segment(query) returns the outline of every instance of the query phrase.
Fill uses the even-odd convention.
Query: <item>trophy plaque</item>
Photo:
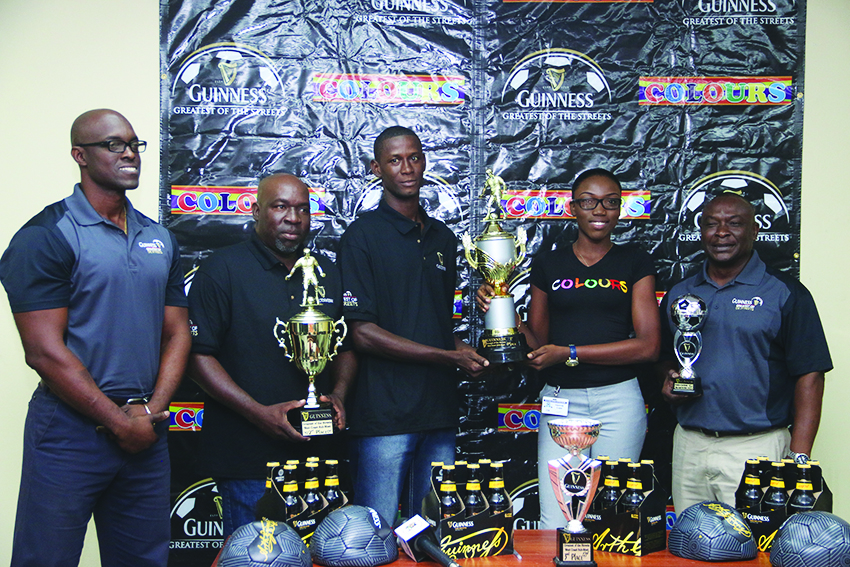
[[[293,273],[300,268],[303,275],[303,289],[302,310],[287,322],[282,322],[278,317],[272,332],[289,360],[294,362],[298,369],[307,375],[309,384],[306,404],[297,410],[300,417],[300,433],[305,436],[332,434],[334,410],[331,403],[318,401],[315,384],[315,377],[323,371],[328,361],[334,358],[347,333],[347,326],[342,317],[336,322],[318,309],[318,298],[324,295],[324,289],[318,285],[317,271],[324,278],[324,274],[315,258],[310,255],[309,249],[305,249],[304,254],[295,264],[286,279],[289,280]],[[310,285],[313,289],[310,295]]]
[[[599,482],[601,462],[581,454],[582,450],[588,448],[597,440],[601,425],[599,421],[588,419],[575,419],[564,418],[548,421],[551,436],[556,443],[569,451],[568,455],[548,462],[550,480],[560,508],[567,520],[567,525],[557,530],[558,544],[557,555],[553,560],[558,567],[597,567],[593,557],[593,543],[592,534],[583,526],[582,521],[589,510]]]
[[[505,182],[488,169],[486,185],[480,197],[484,197],[488,189],[490,194],[487,204],[488,211],[484,221],[488,224],[483,233],[473,241],[469,234],[465,233],[462,238],[466,259],[472,268],[481,272],[485,280],[496,292],[484,317],[484,332],[479,342],[478,353],[492,363],[508,363],[524,361],[529,350],[524,335],[518,331],[516,325],[514,300],[510,293],[503,293],[502,288],[515,268],[526,258],[526,234],[523,228],[518,229],[516,237],[502,230],[498,221],[501,215],[501,193],[505,186]]]
[[[706,303],[699,297],[693,294],[683,294],[670,303],[670,312],[672,320],[677,329],[674,336],[674,350],[676,357],[680,364],[679,377],[673,379],[672,394],[696,397],[702,395],[701,380],[692,367],[702,352],[702,338],[700,330],[704,325],[708,314]]]

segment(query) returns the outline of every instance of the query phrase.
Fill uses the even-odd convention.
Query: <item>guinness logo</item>
[[[565,75],[565,68],[550,68],[545,69],[545,76],[553,91],[559,91],[563,84]]]
[[[221,73],[223,81],[226,86],[230,86],[234,81],[239,64],[238,60],[230,61],[221,60],[217,65]]]

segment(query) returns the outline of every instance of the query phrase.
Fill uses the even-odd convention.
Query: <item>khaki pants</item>
[[[764,455],[772,461],[778,461],[787,454],[790,446],[790,433],[787,428],[780,428],[766,432],[748,435],[717,437],[677,426],[674,433],[672,472],[672,495],[677,515],[694,504],[707,500],[716,500],[734,507],[736,491],[742,477],[746,460]]]

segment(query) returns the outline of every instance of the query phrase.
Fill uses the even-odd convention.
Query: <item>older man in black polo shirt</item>
[[[403,487],[407,479],[408,493],[402,504],[402,516],[417,512],[429,487],[431,461],[454,461],[458,404],[456,367],[476,375],[489,363],[453,333],[452,309],[456,284],[457,237],[443,223],[428,216],[418,202],[426,164],[419,137],[409,129],[396,126],[385,130],[375,141],[375,158],[371,163],[372,172],[381,179],[385,191],[377,209],[363,214],[348,228],[341,242],[340,263],[343,272],[345,312],[357,349],[361,354],[361,365],[349,410],[352,439],[351,467],[354,472],[355,502],[373,507],[391,523],[395,523]]]
[[[189,311],[194,335],[190,363],[193,377],[207,393],[199,461],[201,468],[215,479],[222,498],[225,537],[240,526],[254,520],[254,506],[264,492],[267,462],[292,458],[301,459],[317,452],[316,444],[300,434],[287,420],[287,411],[304,405],[308,379],[288,360],[272,332],[278,318],[287,321],[302,309],[302,277],[287,278],[303,251],[310,227],[310,205],[307,185],[293,175],[279,174],[264,178],[258,186],[257,201],[252,208],[256,231],[249,240],[216,252],[201,265],[189,293]],[[344,398],[347,385],[356,368],[353,350],[342,351],[329,365],[335,387],[325,400],[334,403],[336,427],[345,428]],[[326,257],[316,254],[325,293],[319,300],[319,309],[336,320],[341,316],[341,280],[335,265]],[[326,376],[319,375],[319,391]]]

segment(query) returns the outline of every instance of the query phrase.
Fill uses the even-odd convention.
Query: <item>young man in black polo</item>
[[[426,162],[419,137],[407,128],[395,126],[384,131],[375,141],[375,159],[371,161],[371,171],[383,181],[383,196],[377,209],[361,215],[347,230],[341,241],[339,260],[343,275],[344,313],[360,356],[360,366],[349,409],[352,469],[354,476],[354,503],[374,507],[389,523],[395,523],[400,499],[403,517],[418,511],[428,489],[431,461],[453,461],[458,420],[457,367],[475,376],[489,363],[453,333],[452,312],[456,282],[457,239],[445,224],[428,216],[419,203]],[[406,483],[409,489],[402,501],[402,490]]]

